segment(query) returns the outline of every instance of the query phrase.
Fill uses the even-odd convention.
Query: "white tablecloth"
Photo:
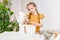
[[[44,36],[42,35],[36,35],[38,34],[34,35],[36,34],[32,35],[23,34],[25,35],[21,34],[23,33],[15,32],[5,32],[1,34],[0,35],[0,40],[44,40]]]

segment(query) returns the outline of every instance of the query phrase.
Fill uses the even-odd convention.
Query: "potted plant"
[[[19,32],[19,25],[17,21],[18,20],[10,21],[10,16],[14,14],[15,13],[11,11],[10,7],[12,4],[11,5],[10,0],[1,0],[0,3],[0,33],[4,32],[5,31],[13,31],[15,27],[17,32],[18,30]]]

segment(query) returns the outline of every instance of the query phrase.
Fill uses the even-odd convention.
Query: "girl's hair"
[[[38,6],[33,2],[31,2],[27,4],[27,8],[29,5],[33,5],[34,7]],[[39,13],[37,9],[34,9],[37,11],[39,23],[40,23],[40,17]],[[32,14],[30,12],[29,17],[30,20]]]
[[[31,2],[27,4],[27,7],[32,4],[35,8],[37,5],[33,2]]]

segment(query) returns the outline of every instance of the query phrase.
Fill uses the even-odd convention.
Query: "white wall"
[[[44,21],[44,25],[43,29],[46,30],[50,29],[51,30],[58,30],[59,32],[60,28],[60,5],[59,7],[60,3],[60,0],[34,0],[34,1],[38,6],[38,8],[39,12],[43,12],[45,16]],[[22,7],[21,2],[22,0],[17,0],[12,0],[13,5],[12,6],[12,10],[16,13],[17,13],[22,10]],[[23,6],[23,10],[26,14],[27,12],[28,11],[24,9],[26,9],[25,5]],[[24,0],[22,1],[26,3],[23,4],[30,2],[28,1]],[[31,1],[33,0],[29,0]]]
[[[22,1],[20,0],[11,0],[12,5],[11,6],[12,12],[13,10],[15,14],[16,12],[16,14],[21,11],[22,11],[22,3],[21,5]]]
[[[45,15],[44,24],[44,28],[47,29],[54,30],[58,30],[59,32],[60,28],[60,15],[59,17],[60,13],[59,9],[60,11],[60,5],[59,7],[60,3],[60,0],[42,0],[40,3],[40,5],[41,9],[40,9]]]

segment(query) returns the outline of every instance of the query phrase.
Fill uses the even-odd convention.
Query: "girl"
[[[27,4],[27,8],[29,12],[29,14],[27,14],[28,21],[27,19],[26,22],[28,24],[36,25],[36,33],[39,33],[40,31],[40,27],[42,27],[43,23],[42,25],[42,20],[44,17],[44,15],[39,13],[37,9],[37,5],[35,3],[31,2]]]

